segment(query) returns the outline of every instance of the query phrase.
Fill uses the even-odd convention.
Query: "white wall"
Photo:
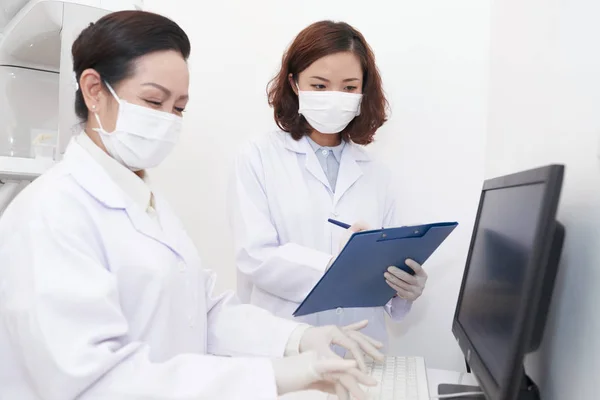
[[[550,163],[565,163],[567,172],[558,219],[567,226],[567,237],[542,350],[528,359],[529,371],[542,386],[542,399],[597,399],[597,380],[600,375],[600,314],[597,307],[600,302],[600,165],[598,157],[600,133],[600,54],[598,50],[600,3],[596,0],[528,0],[496,0],[492,7],[491,65],[489,132],[487,147],[486,175],[494,176]]]
[[[361,30],[374,49],[393,111],[390,122],[379,131],[373,150],[398,172],[398,189],[406,222],[427,222],[439,220],[457,220],[462,224],[444,246],[426,265],[431,277],[426,293],[417,303],[406,323],[393,329],[392,350],[397,353],[425,355],[431,367],[462,369],[461,355],[450,332],[451,323],[484,170],[489,30],[489,0],[368,1],[348,0],[325,1],[229,0],[210,2],[210,7],[186,0],[145,0],[145,8],[174,18],[189,33],[193,48],[190,64],[192,77],[190,110],[186,115],[186,133],[174,154],[154,175],[155,184],[167,194],[198,246],[206,263],[220,274],[219,290],[235,287],[235,273],[225,205],[226,186],[232,158],[241,142],[274,128],[271,111],[266,104],[265,86],[278,68],[284,49],[299,31],[312,22],[327,18],[347,21]]]

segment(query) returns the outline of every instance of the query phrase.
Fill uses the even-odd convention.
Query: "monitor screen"
[[[469,265],[464,283],[462,300],[457,315],[458,320],[475,351],[497,384],[504,381],[509,373],[510,352],[517,337],[517,314],[524,295],[527,265],[531,257],[542,206],[545,187],[544,182],[526,185],[494,189],[484,192]]]

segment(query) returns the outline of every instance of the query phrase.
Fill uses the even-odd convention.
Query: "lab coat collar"
[[[340,163],[338,178],[334,195],[334,204],[337,204],[343,196],[363,174],[360,163],[372,160],[364,147],[350,141],[346,145],[343,150]],[[297,141],[293,139],[290,134],[285,134],[285,147],[289,150],[297,153],[306,155],[306,162],[305,167],[313,176],[331,190],[329,183],[321,166],[306,136]]]
[[[284,135],[284,142],[285,148],[291,151],[295,152],[299,154],[307,154],[312,150],[309,143],[304,137],[297,141],[292,137],[290,133],[284,132],[282,130],[281,134]]]
[[[305,155],[305,167],[309,173],[310,173],[325,186],[331,190],[329,182],[320,164],[316,155],[312,149],[307,137],[302,137],[299,141],[294,140],[290,133],[285,133],[285,146],[287,149],[296,153]]]
[[[297,141],[288,133],[282,132],[285,136],[285,147],[289,150],[301,154],[306,154],[313,151],[307,138],[304,137]],[[352,158],[356,161],[371,161],[371,158],[366,149],[362,146],[351,141],[347,142],[344,148],[344,152],[350,152]]]
[[[360,146],[353,143],[349,143],[344,150],[341,157],[338,176],[335,193],[334,194],[334,206],[338,203],[342,197],[363,175],[363,171],[360,163],[371,160],[366,152],[367,151]]]
[[[124,193],[128,196],[144,211],[151,205],[152,195],[151,190],[146,181],[121,164],[96,145],[87,134],[81,133],[75,137],[75,141],[85,150],[91,155],[93,159],[97,162]]]
[[[168,247],[177,254],[181,255],[179,247],[170,237],[174,237],[181,228],[168,218],[161,219],[160,225],[155,222],[134,200],[125,194],[96,160],[73,137],[65,153],[64,160],[69,171],[79,186],[107,208],[125,210],[136,230]],[[155,196],[157,210],[162,210],[161,215],[167,214],[172,215],[172,211],[168,207],[167,203],[158,196]],[[159,229],[161,224],[163,229]]]
[[[106,207],[116,209],[126,209],[133,200],[127,198],[113,181],[107,173],[77,141],[75,138],[72,138],[68,146],[64,156],[64,161],[68,166],[70,172],[73,177],[82,188]]]
[[[331,147],[329,146],[322,146],[315,142],[314,140],[307,136],[307,139],[312,148],[315,153],[323,149],[327,149],[331,151],[332,156],[336,159],[338,163],[340,162],[343,150],[347,142],[343,142],[336,146]]]
[[[352,155],[353,160],[355,161],[362,162],[366,162],[371,161],[371,157],[367,151],[364,147],[353,142],[349,142],[345,148],[346,149],[347,147],[349,151]]]

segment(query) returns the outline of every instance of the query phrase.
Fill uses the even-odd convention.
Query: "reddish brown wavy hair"
[[[347,23],[327,21],[321,21],[313,24],[304,29],[295,39],[284,54],[280,71],[269,83],[267,90],[269,104],[274,110],[274,117],[277,124],[283,131],[290,133],[295,140],[309,134],[312,129],[304,117],[298,114],[299,105],[298,97],[291,86],[289,80],[290,73],[296,80],[298,75],[318,59],[328,55],[340,52],[352,52],[359,58],[363,72],[363,80],[361,112],[341,133],[343,139],[364,145],[371,143],[378,128],[386,122],[388,105],[383,91],[381,77],[376,65],[373,52],[361,33]]]

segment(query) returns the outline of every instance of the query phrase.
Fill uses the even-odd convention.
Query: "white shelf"
[[[39,159],[10,157],[0,157],[0,180],[32,180],[36,178],[46,171],[56,163],[52,159]]]

